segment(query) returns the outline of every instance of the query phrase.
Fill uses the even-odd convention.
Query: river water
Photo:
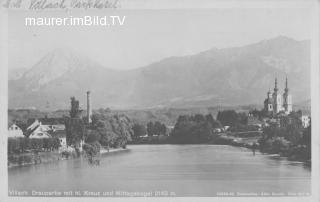
[[[233,196],[252,196],[264,194],[284,196],[294,194],[307,195],[311,188],[311,171],[298,162],[291,162],[284,159],[258,153],[253,155],[252,151],[244,148],[220,145],[129,145],[129,150],[110,155],[106,155],[101,158],[100,166],[92,166],[84,159],[76,159],[22,167],[10,168],[8,174],[9,191],[23,191],[29,195],[40,195],[49,191],[64,192],[71,191],[62,196],[75,196],[75,191],[82,196],[128,196],[132,194],[149,196],[150,192],[154,196],[220,196],[224,195]]]

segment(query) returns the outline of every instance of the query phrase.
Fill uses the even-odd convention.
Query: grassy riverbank
[[[8,155],[8,168],[20,166],[31,165],[54,162],[61,160],[66,160],[76,158],[76,154],[75,153],[71,153],[67,156],[69,157],[63,156],[61,152],[60,154],[58,151],[47,151],[43,152],[39,152],[36,154],[32,152],[21,153],[19,154],[14,154]],[[109,155],[114,155],[120,152],[129,151],[128,147],[124,149],[122,148],[112,148],[108,150],[103,148],[99,151],[102,156]]]
[[[227,145],[240,146],[244,147],[251,148],[253,144],[258,142],[259,138],[261,138],[261,132],[259,131],[255,131],[253,132],[252,131],[245,133],[246,132],[232,133],[221,133],[215,134],[210,136],[207,142],[203,143],[192,143],[195,144],[218,144],[218,145],[222,144]],[[136,139],[129,143],[130,144],[180,144],[175,142],[174,141],[171,136],[149,136],[147,137],[143,137]]]
[[[210,142],[213,144],[219,144],[237,146],[249,148],[252,148],[253,145],[258,143],[258,141],[261,137],[261,135],[259,133],[255,135],[247,136],[249,135],[244,134],[244,136],[238,136],[237,134],[233,134],[229,133],[230,134],[225,133],[221,133],[215,139]]]
[[[100,152],[101,155],[112,155],[116,154],[120,152],[126,152],[130,150],[131,149],[125,148],[110,148],[112,149],[107,150],[109,149],[101,149]]]
[[[233,146],[242,147],[258,150],[263,153],[268,154],[276,154],[281,157],[285,157],[289,160],[296,161],[305,162],[306,164],[311,166],[311,159],[309,158],[308,151],[306,147],[302,145],[294,145],[287,141],[287,142],[277,140],[277,139],[272,142],[268,142],[268,144],[261,144],[261,140],[263,140],[263,135],[262,131],[249,131],[247,132],[234,132],[222,133],[214,134],[210,136],[207,142],[203,143],[197,143],[200,144],[229,145]],[[129,144],[178,144],[180,143],[173,142],[171,138],[167,136],[166,137],[153,136],[149,137],[145,137],[134,140]]]

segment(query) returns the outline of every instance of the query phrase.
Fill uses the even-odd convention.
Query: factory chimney
[[[91,105],[90,91],[87,91],[87,123],[91,123],[92,120],[91,119],[92,112]]]

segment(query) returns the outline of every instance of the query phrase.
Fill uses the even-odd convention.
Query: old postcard
[[[261,201],[319,201],[319,5],[319,1],[285,0],[278,1],[164,0],[4,0],[1,5],[1,145],[1,201],[58,201],[119,200]]]

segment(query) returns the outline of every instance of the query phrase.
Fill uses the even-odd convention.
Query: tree
[[[298,113],[294,113],[286,117],[282,117],[286,124],[281,124],[281,127],[271,126],[264,128],[262,138],[259,139],[260,149],[261,151],[269,153],[277,153],[289,157],[289,159],[306,161],[311,159],[311,125],[308,129],[303,129],[297,120],[300,115]]]
[[[85,129],[86,129],[85,125],[85,121],[80,118],[80,112],[81,112],[79,108],[79,101],[74,98],[76,97],[71,97],[71,102],[70,117],[65,118],[65,122],[66,138],[67,144],[74,147],[79,157],[80,155],[79,150],[81,141],[84,140],[85,136]]]
[[[97,131],[100,135],[100,139],[99,141],[101,145],[115,147],[125,147],[126,143],[131,140],[131,135],[133,135],[133,131],[132,129],[133,125],[131,121],[127,116],[123,115],[102,112],[103,113],[97,113],[92,115],[92,130],[93,130]]]
[[[156,121],[155,123],[151,122],[148,122],[147,125],[147,130],[148,136],[149,136],[158,135],[156,136],[162,135],[166,135],[166,131],[167,131],[166,125],[161,123],[162,122]]]
[[[165,124],[161,124],[160,130],[160,134],[165,135],[166,135],[167,129],[166,125]]]
[[[133,138],[137,139],[139,136],[144,136],[147,132],[146,128],[145,126],[141,124],[135,123],[133,126]]]
[[[100,164],[100,160],[94,160],[94,158],[98,156],[100,154],[100,150],[101,146],[99,142],[95,141],[96,142],[86,143],[83,145],[83,149],[88,159],[89,164],[94,164],[92,165],[96,164],[98,165]]]
[[[311,148],[311,124],[310,124],[303,133],[301,140],[301,144],[306,145],[306,146]]]
[[[207,122],[210,123],[213,128],[222,128],[222,123],[221,125],[220,121],[214,119],[212,115],[210,114],[209,114],[205,116]]]
[[[79,117],[80,110],[79,107],[79,101],[74,98],[76,97],[71,97],[71,104],[70,117],[73,118]]]
[[[81,141],[84,140],[85,136],[85,124],[83,120],[79,118],[68,118],[65,120],[66,140],[68,145],[77,148],[79,148],[80,144]]]
[[[85,141],[87,143],[99,142],[101,138],[100,137],[100,133],[96,130],[87,130],[87,135]]]
[[[305,131],[304,131],[301,139],[300,142],[303,145],[305,145],[305,154],[304,158],[308,160],[312,159],[311,158],[311,123]]]
[[[219,111],[217,115],[217,120],[221,122],[222,125],[227,126],[233,126],[237,123],[239,122],[239,117],[237,113],[233,110],[225,110],[223,111]]]
[[[272,114],[268,113],[268,111],[263,110],[265,109],[259,110],[255,109],[249,112],[249,114],[250,114],[255,117],[256,117],[260,120],[261,120],[265,117],[270,117],[271,115]]]
[[[147,125],[147,130],[148,136],[153,136],[155,133],[154,129],[154,125],[153,122],[148,122]]]
[[[199,114],[195,114],[197,115],[191,116],[185,115],[179,116],[173,130],[171,134],[173,142],[178,143],[205,143],[210,141],[214,139],[215,134],[213,132],[214,127],[218,125],[220,123],[213,119],[214,118],[210,115],[206,115],[206,116]]]

